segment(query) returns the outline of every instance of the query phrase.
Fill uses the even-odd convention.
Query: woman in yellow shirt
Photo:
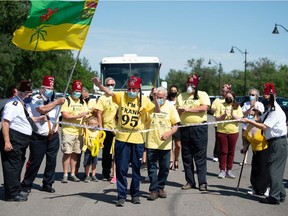
[[[247,192],[250,194],[263,195],[269,194],[268,183],[269,185],[269,180],[267,167],[268,149],[268,143],[263,135],[261,130],[251,124],[247,125],[247,129],[243,135],[248,141],[251,145],[253,153],[252,160],[252,165],[250,179],[251,184],[253,188],[252,191]],[[261,113],[258,109],[252,109],[247,117],[256,121],[259,121]],[[247,144],[240,150],[243,155],[248,150],[249,144]]]
[[[217,138],[219,145],[219,164],[220,172],[217,178],[223,178],[227,177],[232,178],[236,178],[232,171],[233,164],[234,160],[235,150],[236,145],[239,134],[239,123],[235,121],[230,121],[232,122],[217,123]],[[243,113],[241,108],[239,104],[235,100],[235,94],[231,92],[226,94],[225,102],[220,104],[216,107],[216,111],[214,115],[217,121],[232,120],[239,119],[243,117]]]

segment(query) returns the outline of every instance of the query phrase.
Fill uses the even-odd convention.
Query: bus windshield
[[[116,85],[114,89],[117,91],[121,90],[125,90],[127,87],[127,83],[130,76],[136,76],[140,77],[142,81],[142,85],[141,89],[144,91],[150,91],[154,84],[158,87],[160,78],[159,71],[161,63],[157,57],[142,57],[135,54],[124,54],[124,56],[118,57],[104,57],[100,63],[101,75],[101,80],[104,85],[106,77],[111,77],[115,79]]]

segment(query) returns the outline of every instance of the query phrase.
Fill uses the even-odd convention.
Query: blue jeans
[[[163,190],[166,184],[169,172],[170,158],[170,150],[169,150],[147,149],[147,153],[148,171],[150,182],[149,192],[158,192],[159,190]],[[157,177],[157,175],[157,162],[159,162],[159,172]]]
[[[116,140],[115,145],[115,154],[116,170],[117,184],[118,200],[121,199],[126,199],[127,195],[127,175],[129,167],[129,160],[131,157],[132,173],[132,180],[130,186],[130,196],[135,197],[139,196],[140,182],[141,175],[140,172],[142,158],[144,150],[144,144],[136,144],[124,142]]]

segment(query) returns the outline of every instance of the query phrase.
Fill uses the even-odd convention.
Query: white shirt
[[[3,121],[4,119],[9,121],[10,123],[9,128],[24,134],[27,135],[31,135],[32,133],[32,128],[25,114],[23,104],[22,106],[23,101],[20,102],[21,99],[19,98],[15,97],[11,99],[6,103],[3,111],[2,120]]]
[[[256,101],[255,105],[255,109],[259,110],[262,114],[264,113],[265,109],[264,105],[262,105],[264,104],[258,101]],[[249,108],[250,110],[251,104],[251,103],[252,102],[248,101],[244,103],[242,107],[242,109],[243,113],[247,111]],[[242,124],[242,129],[245,130],[246,130],[248,124]]]
[[[41,113],[37,112],[36,108],[43,106],[44,106],[44,102],[48,100],[42,95],[38,94],[37,94],[32,97],[32,101],[27,105],[27,109],[30,115],[37,117],[41,116]],[[49,132],[49,126],[48,122],[42,121],[38,122],[35,122],[38,128],[38,130],[36,133],[41,135],[44,136],[48,136]],[[50,130],[52,130],[54,126],[55,122],[59,121],[57,119],[56,121],[56,116],[60,107],[61,106],[57,106],[48,113],[45,115],[48,115],[50,119]],[[58,129],[58,125],[57,124],[53,131],[57,131]]]
[[[261,116],[261,120],[263,121],[266,115],[268,115],[267,117],[263,123],[264,124],[268,127],[267,128],[264,132],[264,137],[265,135],[266,140],[270,140],[269,139],[283,136],[287,134],[286,117],[285,113],[284,112],[277,102],[275,100],[274,104],[275,108],[275,111],[269,111],[271,110],[271,106],[266,113]]]

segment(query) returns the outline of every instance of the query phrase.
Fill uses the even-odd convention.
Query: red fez
[[[72,91],[82,91],[82,82],[79,80],[74,80],[72,86]]]
[[[275,94],[276,94],[276,91],[273,83],[265,83],[264,86],[263,95],[269,95],[270,93]]]
[[[18,91],[23,92],[32,92],[32,83],[31,81],[23,80],[19,82],[21,83],[20,84],[18,90]]]
[[[46,75],[46,77],[45,75],[42,82],[42,86],[47,87],[54,88],[54,78],[55,77],[51,76]]]
[[[198,86],[198,84],[200,77],[199,75],[193,74],[194,75],[189,75],[189,76],[186,83],[189,84],[196,86]]]
[[[131,76],[128,82],[128,87],[131,88],[141,88],[141,82],[142,84],[141,78],[140,78],[136,76]]]
[[[229,92],[231,91],[231,84],[223,84],[223,90]]]

